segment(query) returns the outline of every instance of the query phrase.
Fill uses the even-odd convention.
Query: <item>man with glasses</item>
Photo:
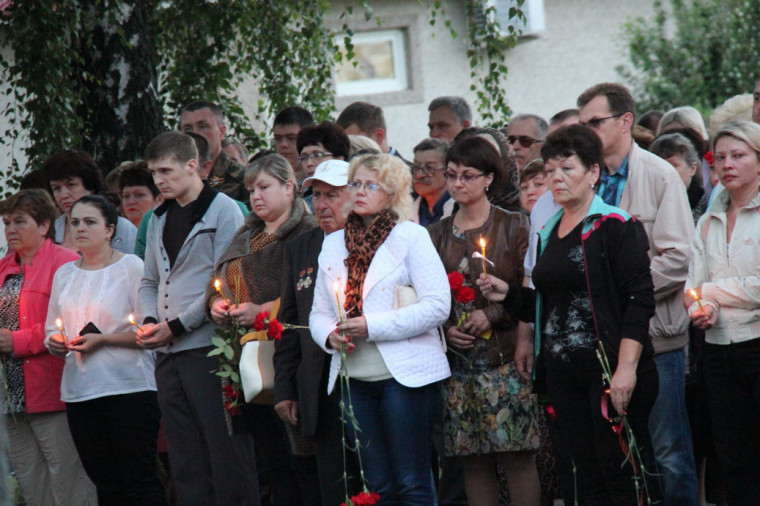
[[[698,504],[697,483],[690,430],[685,404],[685,347],[688,341],[688,318],[682,300],[690,256],[690,243],[694,228],[686,193],[678,173],[665,161],[639,147],[632,139],[635,103],[628,89],[616,83],[602,83],[589,88],[579,96],[580,123],[593,129],[601,138],[606,169],[602,171],[598,192],[606,203],[622,208],[642,222],[649,238],[652,275],[656,302],[655,315],[650,321],[649,331],[653,341],[659,378],[659,395],[650,415],[649,428],[664,486],[665,504],[694,505]]]
[[[346,133],[336,123],[325,121],[319,124],[307,126],[300,130],[297,138],[298,160],[301,165],[304,178],[312,177],[317,166],[330,159],[345,160],[349,157],[350,141]],[[304,199],[311,208],[311,187],[304,188]]]
[[[513,118],[507,127],[507,139],[514,149],[518,168],[520,173],[526,165],[532,161],[540,157],[540,150],[546,136],[548,128],[547,122],[539,116],[532,114],[522,114]]]
[[[430,138],[421,142],[414,147],[413,180],[414,190],[418,196],[414,203],[414,215],[412,220],[426,227],[439,221],[443,218],[451,215],[455,203],[448,193],[445,175],[445,161],[449,143],[441,139]]]

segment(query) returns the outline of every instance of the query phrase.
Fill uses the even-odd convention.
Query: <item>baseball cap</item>
[[[314,180],[321,181],[333,186],[338,187],[346,186],[348,182],[348,173],[349,163],[341,160],[332,159],[321,163],[316,169],[313,175],[302,182],[302,187],[308,187],[312,185]]]

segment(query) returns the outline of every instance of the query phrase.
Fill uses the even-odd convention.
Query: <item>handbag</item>
[[[274,401],[274,379],[275,375],[273,361],[273,357],[275,349],[275,342],[267,337],[266,330],[261,330],[248,333],[241,337],[240,341],[243,346],[239,366],[240,375],[245,402],[255,404],[272,405]],[[276,318],[280,307],[280,299],[276,299],[269,316],[269,320]]]
[[[418,302],[418,297],[413,286],[396,285],[394,289],[393,309],[399,309]],[[443,329],[440,325],[437,329],[440,337],[443,352],[446,353],[447,347]]]

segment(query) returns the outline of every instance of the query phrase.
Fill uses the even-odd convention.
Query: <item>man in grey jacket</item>
[[[252,439],[249,435],[229,436],[223,405],[220,378],[210,372],[217,367],[217,358],[208,356],[215,327],[205,319],[204,309],[206,284],[217,260],[243,222],[242,214],[233,200],[211,188],[198,175],[198,155],[193,138],[181,132],[166,132],[156,137],[146,148],[145,158],[165,202],[156,209],[148,225],[144,275],[139,291],[141,310],[144,319],[143,330],[138,332],[138,343],[157,352],[155,376],[168,446],[172,477],[179,503],[184,505],[233,504],[259,504]]]
[[[694,229],[686,192],[678,174],[669,163],[635,145],[631,133],[634,121],[635,101],[626,87],[615,83],[602,83],[589,88],[579,96],[580,122],[594,130],[602,140],[605,169],[602,174],[598,192],[605,202],[624,209],[642,223],[649,237],[651,266],[656,302],[655,315],[650,321],[649,333],[652,338],[659,377],[659,395],[650,415],[649,428],[664,487],[664,503],[670,505],[698,505],[697,483],[690,429],[685,404],[685,348],[688,342],[688,318],[682,304],[682,295],[688,271],[691,239]]]

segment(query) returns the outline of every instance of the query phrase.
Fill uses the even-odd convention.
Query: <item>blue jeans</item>
[[[436,383],[417,388],[404,387],[394,379],[369,382],[350,379],[351,395],[355,416],[359,423],[361,451],[361,460],[370,490],[381,495],[379,505],[413,505],[428,506],[436,504],[436,495],[433,486],[431,460],[433,424],[437,413],[441,410],[440,386]],[[355,441],[351,424],[345,424],[351,441]],[[347,392],[343,392],[344,399],[347,404]]]
[[[649,417],[649,429],[655,456],[662,474],[664,497],[664,505],[698,505],[698,492],[696,471],[693,453],[693,446],[685,400],[685,351],[681,349],[653,356],[659,373],[659,394]]]

